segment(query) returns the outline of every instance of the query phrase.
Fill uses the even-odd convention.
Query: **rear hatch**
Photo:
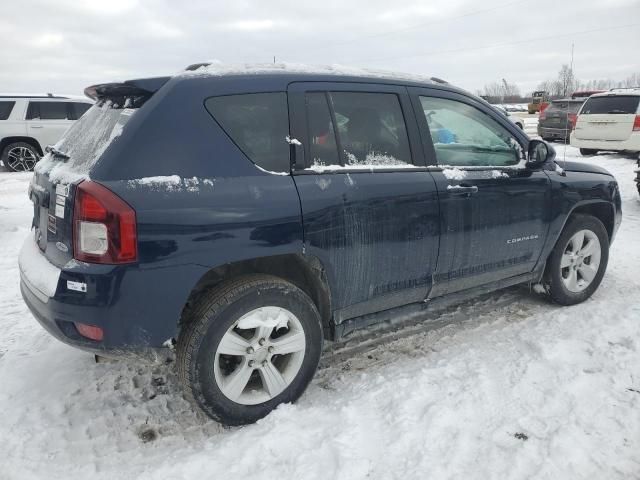
[[[610,95],[591,97],[586,101],[579,114],[575,130],[575,136],[579,139],[589,140],[622,141],[627,140],[632,132],[640,101],[640,95]]]
[[[569,120],[569,114],[576,114],[583,102],[579,101],[562,100],[560,101],[553,101],[545,111],[541,115],[540,125],[544,128],[571,129],[571,124]]]
[[[32,225],[34,229],[34,237],[40,249],[55,266],[62,267],[73,258],[73,211],[76,188],[79,183],[90,178],[91,171],[112,142],[117,141],[128,121],[153,93],[152,88],[144,89],[129,82],[123,83],[99,85],[87,88],[84,92],[96,100],[96,104],[89,109],[80,119],[71,126],[56,145],[47,147],[47,153],[37,165],[29,189],[29,195],[34,209]]]

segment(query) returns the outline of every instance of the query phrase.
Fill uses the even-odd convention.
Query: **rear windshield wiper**
[[[65,160],[70,158],[71,157],[67,154],[61,151],[54,146],[50,145],[49,145],[45,147],[45,152],[50,153],[55,157],[59,157],[65,159]]]
[[[615,109],[610,111],[606,112],[609,114],[627,114],[628,112],[619,109]]]

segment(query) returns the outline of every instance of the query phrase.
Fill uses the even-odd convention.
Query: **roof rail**
[[[622,87],[612,88],[608,91],[615,91],[634,90],[640,90],[640,86],[636,86],[632,87]]]
[[[430,80],[436,83],[443,84],[448,84],[450,83],[446,81],[437,77],[430,77]]]
[[[8,93],[0,93],[0,98],[48,98],[67,99],[71,97],[60,95],[56,95],[51,93],[41,94],[32,94],[18,93],[14,94]]]

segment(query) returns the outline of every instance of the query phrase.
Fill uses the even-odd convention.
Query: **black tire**
[[[581,155],[584,156],[589,156],[596,155],[598,152],[598,150],[594,149],[580,148],[579,150]]]
[[[1,159],[6,169],[13,172],[26,171],[32,171],[40,157],[37,149],[31,144],[23,142],[15,142],[7,145],[2,152]],[[10,152],[22,149],[35,159],[35,160],[32,164],[31,161],[16,162],[12,156],[10,159]]]
[[[252,423],[264,417],[280,404],[296,401],[304,391],[314,375],[320,359],[323,341],[321,319],[315,304],[303,291],[290,283],[276,277],[265,275],[247,275],[225,283],[205,293],[188,312],[183,320],[186,324],[177,341],[177,369],[187,397],[197,405],[207,415],[222,424],[232,426]],[[301,367],[289,385],[278,395],[263,403],[248,405],[234,402],[223,393],[216,381],[214,370],[215,355],[221,339],[238,319],[247,312],[263,306],[279,306],[293,313],[301,323],[305,334],[305,349]]]
[[[563,305],[573,305],[584,301],[590,297],[599,286],[605,273],[608,261],[609,249],[609,239],[607,231],[600,220],[590,215],[577,214],[570,218],[558,240],[547,262],[545,273],[545,282],[549,295],[554,302]],[[571,238],[580,230],[589,230],[596,235],[600,243],[601,252],[599,268],[591,283],[587,288],[580,292],[573,292],[567,289],[562,279],[562,270],[560,266],[561,260]]]

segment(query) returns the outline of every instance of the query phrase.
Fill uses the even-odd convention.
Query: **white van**
[[[596,94],[588,98],[578,113],[576,125],[570,136],[570,144],[579,148],[582,155],[592,155],[601,150],[616,151],[640,152],[640,87],[613,89],[607,92]]]

